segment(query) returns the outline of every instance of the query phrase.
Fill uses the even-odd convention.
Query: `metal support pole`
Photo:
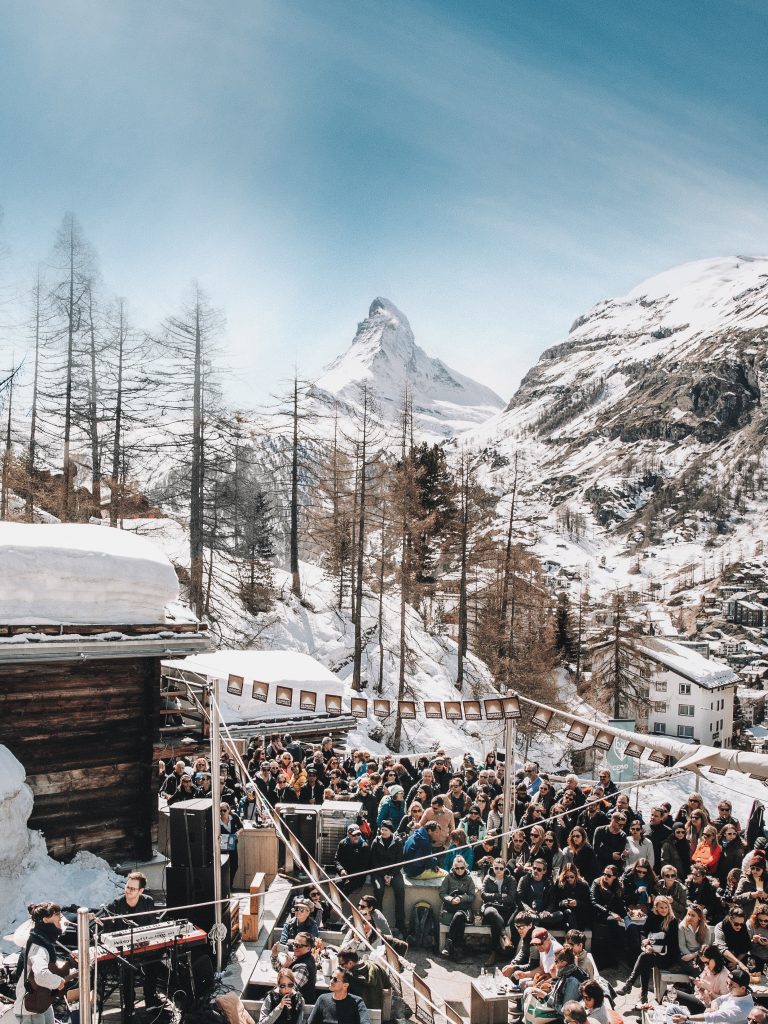
[[[505,773],[502,826],[503,835],[502,848],[504,860],[508,858],[509,842],[509,833],[514,817],[514,811],[516,791],[515,782],[515,767],[516,719],[504,718]]]
[[[90,913],[88,908],[79,907],[77,913],[78,946],[79,991],[80,1015],[81,1024],[91,1024],[93,1015],[90,966],[90,946],[89,925]]]
[[[211,702],[211,754],[213,837],[214,854],[213,861],[215,939],[216,961],[216,974],[222,973],[222,891],[221,880],[220,819],[221,790],[220,775],[220,755],[221,749],[219,707],[220,693],[220,679],[212,678],[208,693],[214,698]]]

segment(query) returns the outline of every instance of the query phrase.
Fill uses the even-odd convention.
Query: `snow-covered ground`
[[[0,951],[13,953],[18,948],[12,941],[4,938],[12,933],[28,919],[27,909],[28,903],[52,900],[64,905],[74,904],[96,907],[114,898],[122,889],[122,881],[110,868],[107,862],[87,852],[79,852],[68,865],[49,858],[42,833],[28,829],[27,824],[33,805],[32,793],[25,781],[26,774],[22,765],[6,747],[0,745]]]

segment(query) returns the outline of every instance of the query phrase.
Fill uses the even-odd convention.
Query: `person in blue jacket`
[[[432,835],[439,832],[439,827],[436,822],[430,821],[414,830],[404,843],[403,856],[407,862],[404,866],[404,872],[409,878],[424,877],[438,877],[445,873],[439,867],[438,861],[433,852]]]

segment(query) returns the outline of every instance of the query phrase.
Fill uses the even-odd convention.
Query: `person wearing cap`
[[[319,938],[319,929],[313,914],[313,904],[308,898],[299,897],[294,900],[293,907],[293,914],[287,919],[282,928],[279,940],[282,946],[287,946],[288,942],[295,939],[299,932],[308,932],[315,938]]]
[[[378,832],[371,845],[370,860],[372,884],[378,907],[383,910],[384,894],[389,887],[393,892],[395,908],[395,931],[398,938],[404,938],[407,932],[405,909],[405,891],[401,865],[403,859],[403,841],[395,836],[393,821],[386,819],[380,823]]]
[[[755,1005],[749,987],[750,977],[747,971],[740,969],[736,969],[731,972],[728,983],[729,991],[727,995],[719,996],[713,999],[708,1009],[700,1013],[694,1014],[676,1014],[672,1016],[672,1024],[682,1024],[686,1021],[701,1021],[707,1024],[746,1024]]]
[[[356,824],[350,824],[347,829],[347,835],[339,844],[336,852],[335,863],[339,877],[337,884],[348,895],[363,887],[370,864],[370,848],[363,838],[360,827]]]
[[[555,962],[555,956],[563,947],[557,940],[552,937],[546,928],[536,926],[531,935],[530,944],[532,948],[532,957],[534,952],[538,952],[538,961],[532,961],[532,966],[525,970],[516,970],[512,972],[512,976],[523,985],[539,985],[551,979]]]
[[[307,778],[299,794],[299,802],[303,804],[318,805],[322,805],[324,798],[324,786],[319,778],[319,773],[317,767],[310,763],[306,769]]]

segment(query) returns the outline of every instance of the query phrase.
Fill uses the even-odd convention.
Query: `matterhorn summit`
[[[428,356],[416,343],[407,317],[388,299],[377,297],[371,304],[367,318],[361,322],[350,347],[327,368],[316,382],[317,388],[350,405],[359,404],[361,385],[367,384],[375,398],[381,419],[393,423],[397,421],[406,388],[412,400],[415,432],[424,439],[436,440],[454,436],[485,421],[502,409],[505,403],[495,392],[448,367],[441,360]]]

